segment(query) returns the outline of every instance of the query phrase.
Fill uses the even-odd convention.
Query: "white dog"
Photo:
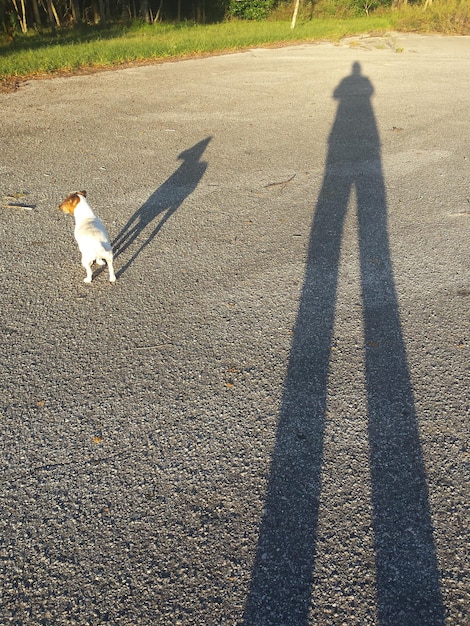
[[[86,191],[80,191],[70,195],[59,205],[59,209],[74,216],[75,222],[75,226],[74,235],[82,256],[82,264],[86,270],[87,275],[83,282],[88,283],[92,282],[92,271],[91,266],[95,262],[100,265],[104,265],[104,260],[107,262],[110,282],[114,283],[116,279],[113,266],[113,254],[111,244],[106,230],[102,222],[96,217],[86,199]]]

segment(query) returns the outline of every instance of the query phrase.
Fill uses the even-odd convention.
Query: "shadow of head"
[[[183,203],[194,191],[203,177],[207,167],[207,162],[202,157],[213,136],[209,136],[179,154],[177,158],[181,163],[177,169],[164,181],[134,213],[129,219],[113,242],[113,247],[116,258],[134,244],[138,247],[117,274],[121,275],[137,257],[153,240],[167,221]]]

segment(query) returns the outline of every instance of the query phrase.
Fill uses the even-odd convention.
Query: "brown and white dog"
[[[93,212],[86,199],[86,191],[80,191],[69,195],[59,206],[59,209],[74,216],[75,222],[74,235],[82,256],[82,265],[86,269],[87,275],[83,282],[88,283],[92,282],[92,265],[95,261],[99,265],[104,265],[105,260],[108,267],[110,283],[114,283],[116,279],[113,266],[113,254],[111,245],[108,234],[102,222]]]

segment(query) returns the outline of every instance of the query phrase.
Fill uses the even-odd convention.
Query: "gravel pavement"
[[[338,44],[300,45],[27,83],[14,93],[0,94],[0,465],[1,625],[188,625],[305,626],[309,625],[462,626],[470,624],[469,484],[470,216],[470,37],[393,35],[347,39]],[[70,192],[83,189],[114,241],[117,283],[111,287],[105,270],[88,286],[73,236],[73,220],[59,212],[58,204]]]

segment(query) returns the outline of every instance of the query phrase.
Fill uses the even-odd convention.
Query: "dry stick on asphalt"
[[[1,208],[12,209],[21,209],[25,210],[32,211],[34,207],[26,205],[16,204],[6,204],[1,206],[3,207]]]

